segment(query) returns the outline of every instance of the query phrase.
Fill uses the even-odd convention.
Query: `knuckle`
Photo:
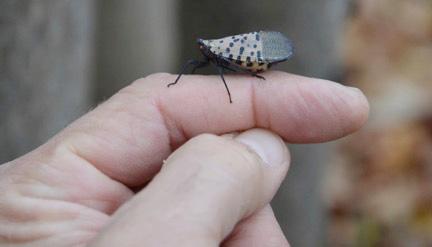
[[[168,73],[162,72],[160,72],[158,73],[151,74],[142,79],[145,80],[155,81],[154,80],[158,81],[162,80],[164,81],[170,78],[171,76],[172,78],[172,75]]]
[[[156,73],[145,76],[147,77],[140,78],[134,81],[130,86],[130,87],[135,88],[145,88],[149,87],[151,88],[155,88],[163,86],[167,86],[163,83],[167,83],[171,81],[172,81],[173,75],[172,75],[168,73],[164,73],[160,72],[162,73]]]
[[[140,99],[141,101],[144,100],[154,101],[160,95],[162,91],[166,89],[167,84],[173,81],[174,76],[168,73],[154,73],[156,74],[151,74],[143,78],[140,78],[132,82],[129,86],[125,87],[118,92],[114,97],[121,95],[125,95],[129,97]]]

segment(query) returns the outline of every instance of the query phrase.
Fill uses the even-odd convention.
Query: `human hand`
[[[169,89],[165,84],[174,80],[174,75],[156,74],[137,81],[119,92],[106,102],[73,123],[45,144],[28,154],[0,167],[0,245],[5,246],[217,246],[288,246],[269,204],[284,177],[289,165],[288,151],[279,136],[292,143],[315,143],[337,139],[359,129],[367,119],[368,103],[360,91],[328,81],[297,76],[279,72],[267,72],[265,82],[246,76],[226,76],[235,102],[229,105],[224,88],[217,76],[184,76],[179,84]],[[276,134],[260,129],[256,127],[272,130]],[[225,134],[239,131],[243,133]]]

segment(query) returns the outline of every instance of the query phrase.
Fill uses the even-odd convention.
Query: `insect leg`
[[[237,73],[240,72],[249,74],[254,77],[256,77],[263,80],[266,80],[265,77],[262,76],[257,74],[258,73],[253,72],[243,69],[239,68],[238,70],[233,69],[223,65],[219,65],[223,68]]]
[[[201,65],[203,63],[208,64],[208,62],[204,62],[192,59],[188,61],[183,65],[181,71],[176,79],[173,83],[170,83],[166,86],[169,87],[173,85],[177,84],[180,78],[185,72],[190,65],[194,65],[195,67]],[[202,67],[205,65],[201,66]]]
[[[209,63],[209,61],[207,60],[203,61],[197,61],[200,63],[194,64],[193,70],[192,68],[191,74],[194,74],[196,70],[197,69],[207,66]]]
[[[248,70],[240,68],[238,69],[240,70],[236,72],[242,71],[241,72],[249,74],[254,77],[264,80],[266,80],[265,77],[262,76],[257,74],[256,72],[252,72]]]
[[[234,72],[239,72],[239,69],[235,67],[230,67],[230,63],[231,63],[230,61],[224,58],[219,58],[216,64],[216,65],[221,67],[227,70]]]
[[[251,73],[251,75],[260,79],[265,80],[266,80],[265,77],[262,76],[255,73]]]
[[[248,70],[244,68],[239,66],[235,66],[235,64],[233,68],[228,67],[227,64],[231,64],[230,61],[222,58],[220,64],[219,62],[219,66],[220,66],[231,71],[236,72],[240,72],[249,74],[252,76],[256,77],[260,79],[265,80],[265,77],[262,76],[257,74],[257,72],[253,72]]]
[[[227,70],[234,72],[239,72],[236,70],[223,65],[220,65],[221,67]]]
[[[219,72],[221,78],[227,91],[229,98],[230,103],[232,103],[231,95],[228,87],[224,78],[224,68],[220,66],[216,65],[217,68]]]

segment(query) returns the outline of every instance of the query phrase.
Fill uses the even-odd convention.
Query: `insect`
[[[224,71],[227,70],[234,72],[240,72],[247,73],[255,77],[266,80],[265,78],[258,74],[267,70],[273,65],[284,61],[290,58],[293,54],[293,47],[290,40],[281,33],[273,31],[259,31],[225,37],[218,39],[212,39],[206,40],[199,38],[197,41],[200,50],[204,57],[203,61],[191,59],[183,67],[175,81],[166,85],[169,87],[178,83],[179,79],[192,64],[192,74],[199,68],[205,67],[211,63],[216,67],[227,91],[230,103],[232,103],[231,94],[224,77]]]

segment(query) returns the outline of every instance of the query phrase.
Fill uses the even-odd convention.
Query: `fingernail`
[[[244,144],[258,154],[264,162],[270,166],[277,166],[282,164],[288,159],[288,155],[287,148],[285,144],[281,138],[273,133],[267,130],[259,129],[253,129],[244,132],[235,137],[234,139]]]
[[[239,135],[240,132],[230,132],[232,133],[225,134],[221,136],[221,137],[229,139],[233,139],[234,138],[238,135]]]
[[[351,94],[356,96],[361,95],[363,95],[363,92],[358,88],[354,87],[346,86],[347,90],[348,88]]]

